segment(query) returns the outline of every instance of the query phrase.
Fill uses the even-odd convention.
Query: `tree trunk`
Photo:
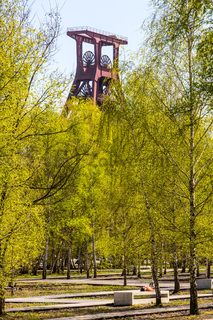
[[[161,262],[159,272],[159,278],[162,278],[163,274],[163,266]]]
[[[37,276],[38,271],[41,260],[41,255],[34,263],[32,267],[32,275]]]
[[[151,265],[152,271],[152,276],[154,284],[156,295],[156,306],[162,305],[161,304],[161,296],[159,284],[158,277],[158,272],[157,259],[155,249],[155,240],[153,236],[152,238],[152,255],[151,259],[152,267]]]
[[[82,253],[83,249],[82,247],[79,248],[78,259],[78,271],[81,275],[83,272],[83,251]]]
[[[189,168],[189,184],[190,206],[190,222],[189,226],[190,238],[190,256],[189,260],[190,272],[190,314],[195,315],[199,314],[197,294],[196,277],[196,231],[195,227],[196,221],[196,216],[195,193],[195,152],[194,148],[195,132],[195,110],[193,98],[193,94],[192,63],[192,49],[193,39],[190,27],[189,26],[188,35],[188,59],[189,81],[189,100],[190,114],[189,112],[190,120],[190,132],[189,147],[190,145],[189,154],[190,165]]]
[[[5,315],[5,289],[4,289],[5,287],[3,274],[3,270],[1,268],[0,273],[0,315],[1,317],[4,313]]]
[[[123,260],[123,285],[126,286],[127,284],[127,270],[126,261],[126,257],[124,253]]]
[[[67,279],[70,279],[71,277],[71,244],[69,244],[67,256]]]
[[[211,277],[211,261],[208,259],[206,259],[206,277],[209,278]]]
[[[52,270],[51,271],[51,275],[53,273],[57,273],[57,260],[56,258],[53,264]]]
[[[160,306],[161,304],[161,295],[158,278],[158,260],[156,250],[156,241],[155,237],[153,221],[152,217],[149,211],[149,220],[151,239],[151,263],[152,277],[154,284],[156,295],[156,306]]]
[[[94,222],[93,225],[93,229],[92,242],[93,258],[93,271],[94,269],[93,277],[96,278],[97,276],[97,270],[96,255],[96,248],[95,241],[94,226]]]
[[[135,276],[137,275],[137,267],[135,266],[133,266],[132,275]]]
[[[140,259],[138,258],[137,272],[137,277],[140,278],[141,278],[141,270]]]
[[[196,275],[196,256],[194,242],[193,240],[190,244],[190,314],[197,315],[195,314],[199,314],[198,307],[197,294]],[[192,238],[194,238],[196,236],[192,234]]]
[[[141,179],[143,189],[143,193],[146,207],[147,212],[147,216],[149,223],[150,234],[151,248],[151,262],[152,278],[154,283],[156,295],[156,306],[160,306],[161,304],[161,295],[158,278],[158,261],[156,249],[156,241],[155,236],[154,223],[151,211],[151,206],[150,206],[148,198],[146,192],[144,188],[143,180]]]
[[[139,278],[143,277],[141,275],[140,267],[139,265],[137,273],[137,277]]]
[[[182,268],[181,273],[186,273],[186,258],[184,257],[182,261]]]
[[[0,243],[0,316],[4,314],[5,312],[5,281],[3,265],[3,258],[2,251],[1,240]]]
[[[164,264],[164,269],[163,274],[166,275],[167,271],[167,263],[165,259]]]
[[[32,270],[32,275],[37,276],[38,272],[38,270],[37,263],[33,265]]]
[[[4,285],[1,284],[0,287],[0,316],[5,314],[5,294]]]
[[[43,262],[43,266],[42,275],[42,279],[46,279],[47,275],[47,268],[48,252],[49,242],[49,238],[47,238],[46,240],[45,253],[44,251]]]
[[[60,263],[60,269],[62,274],[64,274],[65,261],[64,256],[64,252],[62,252]],[[72,261],[72,257],[70,260]]]
[[[174,249],[173,257],[173,261],[174,277],[174,289],[173,293],[176,293],[180,291],[180,283],[178,273],[178,264],[177,255],[176,246]]]
[[[88,249],[88,245],[86,242],[86,259],[85,263],[86,271],[86,275],[87,279],[90,278],[89,263],[89,256]]]

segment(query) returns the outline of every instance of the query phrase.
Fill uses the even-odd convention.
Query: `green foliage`
[[[42,73],[45,69],[45,65],[53,49],[58,27],[53,32],[49,28],[49,33],[44,30],[37,31],[30,26],[27,7],[23,5],[22,1],[7,1],[0,4],[1,8],[0,19],[1,29],[0,44],[1,48],[0,55],[1,68],[0,91],[1,98],[0,103],[1,112],[0,125],[0,147],[1,153],[0,166],[0,289],[2,298],[4,286],[9,277],[13,277],[20,267],[31,263],[39,254],[43,246],[44,234],[44,223],[43,208],[34,206],[34,201],[40,194],[32,187],[31,181],[36,179],[37,173],[42,167],[41,162],[42,144],[39,138],[46,135],[46,126],[41,127],[41,122],[46,123],[48,114],[53,114],[51,103],[58,100],[62,92],[62,83],[46,80],[45,86],[39,88],[38,83],[44,80]],[[57,122],[60,117],[57,113]],[[57,20],[54,25],[57,26]]]

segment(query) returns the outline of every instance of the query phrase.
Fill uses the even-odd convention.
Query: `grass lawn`
[[[88,308],[74,309],[68,309],[52,311],[35,312],[19,313],[10,313],[4,316],[5,317],[0,317],[0,320],[43,320],[53,318],[73,316],[89,314],[94,314],[108,312],[123,311],[133,309],[135,310],[140,309],[147,308],[147,306],[139,307],[140,306],[126,307],[106,307],[103,306],[99,307]],[[139,316],[135,317],[131,317],[119,318],[121,320],[145,320],[143,319],[156,320],[158,319],[163,320],[163,319],[170,320],[196,320],[213,319],[213,310],[201,310],[200,315],[198,316],[189,316],[189,313],[182,311],[178,313],[173,313],[149,315]],[[212,316],[210,319],[210,314]],[[148,307],[152,308],[151,306]]]
[[[144,319],[151,320],[194,320],[212,320],[213,318],[213,311],[211,310],[201,310],[200,313],[200,315],[194,316],[190,316],[189,313],[184,311],[179,313],[174,313],[149,315],[145,315],[141,317],[131,317],[119,318],[119,320],[146,320]]]
[[[198,316],[190,316],[188,312],[180,312],[179,314],[175,313],[164,314],[146,315],[145,315],[141,317],[131,317],[119,318],[119,320],[161,320],[203,320],[212,320],[213,318],[213,311],[206,310],[202,310]]]
[[[96,307],[95,308],[75,309],[69,309],[48,311],[36,312],[29,312],[25,313],[21,312],[15,313],[9,313],[6,315],[2,317],[0,317],[0,320],[40,320],[53,318],[62,317],[74,316],[78,315],[93,314],[105,312],[110,312],[108,307]]]
[[[119,275],[117,274],[121,275],[122,271],[122,269],[98,269],[97,271],[98,275]],[[28,274],[18,275],[16,279],[20,280],[23,279],[41,279],[42,277],[42,270],[39,270],[37,275]],[[55,278],[62,277],[66,278],[66,269],[64,272],[59,274],[57,273],[52,273],[49,271],[47,271],[47,278]],[[71,272],[71,277],[85,278],[86,274],[85,272],[81,273],[76,269],[72,269]],[[93,272],[90,272],[90,275],[93,276]]]
[[[13,295],[12,296],[10,291],[6,291],[6,298],[10,298],[31,297],[35,296],[52,295],[60,294],[77,293],[83,293],[90,292],[103,291],[107,291],[126,290],[126,287],[122,286],[99,286],[83,284],[57,283],[46,283],[42,282],[44,283],[37,283],[30,286],[24,286],[26,285],[19,284],[19,289],[13,293],[15,294]],[[134,286],[128,286],[128,290],[134,289],[138,288]]]

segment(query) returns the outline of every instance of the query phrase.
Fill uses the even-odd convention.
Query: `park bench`
[[[128,290],[124,291],[115,291],[114,294],[114,305],[117,306],[129,306],[139,304],[155,303],[156,298],[155,295],[155,291],[151,292],[142,291],[136,290]],[[168,303],[169,301],[169,291],[161,291],[161,295],[162,303]]]

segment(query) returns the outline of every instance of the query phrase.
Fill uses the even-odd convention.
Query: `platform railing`
[[[67,32],[78,31],[90,31],[95,33],[102,34],[108,36],[115,37],[121,40],[127,41],[128,39],[129,38],[116,34],[101,30],[91,27],[87,26],[80,26],[78,27],[72,27],[67,29]]]

